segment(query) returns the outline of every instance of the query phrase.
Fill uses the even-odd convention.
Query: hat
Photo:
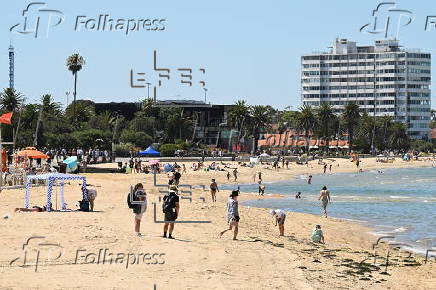
[[[237,190],[233,190],[231,194],[232,197],[237,196],[239,195],[239,191]]]
[[[270,210],[271,217],[272,216],[276,215],[275,214],[275,210]]]

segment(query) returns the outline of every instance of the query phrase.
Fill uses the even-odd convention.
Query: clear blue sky
[[[58,102],[66,103],[65,91],[72,91],[72,74],[65,69],[65,58],[76,51],[86,59],[86,65],[78,76],[78,99],[90,99],[97,102],[112,101],[136,101],[147,95],[146,89],[129,88],[129,71],[145,72],[148,80],[154,84],[158,78],[153,70],[153,50],[158,50],[158,66],[171,68],[170,78],[158,91],[158,98],[203,100],[204,93],[198,81],[205,79],[208,90],[208,101],[220,104],[228,104],[242,98],[253,104],[268,104],[281,108],[291,105],[295,108],[300,107],[300,55],[318,50],[325,50],[336,37],[353,39],[360,44],[372,44],[374,40],[380,38],[359,32],[360,26],[373,21],[371,14],[380,1],[366,0],[356,1],[344,0],[278,1],[236,0],[210,1],[191,0],[179,1],[146,1],[142,0],[122,1],[91,1],[87,0],[63,1],[47,0],[47,8],[61,10],[66,18],[60,25],[50,29],[47,37],[35,39],[32,35],[22,35],[8,32],[11,26],[23,21],[22,11],[31,1],[1,1],[0,34],[1,43],[0,52],[0,88],[8,87],[8,48],[10,39],[15,47],[15,88],[26,96],[29,101],[35,101],[43,94],[48,93],[53,95]],[[427,15],[436,15],[436,3],[432,1],[403,1],[397,1],[398,8],[411,10],[416,18],[413,23],[401,30],[400,35],[401,44],[409,48],[416,48],[435,53],[436,29],[429,31],[424,30]],[[76,16],[83,15],[89,18],[97,18],[101,14],[109,14],[111,18],[139,19],[153,18],[166,19],[164,31],[136,31],[127,35],[119,31],[74,31]],[[201,67],[207,68],[204,79],[193,73],[193,87],[180,84],[178,68],[191,67],[195,72]]]

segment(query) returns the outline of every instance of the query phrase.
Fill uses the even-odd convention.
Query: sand
[[[89,173],[85,175],[90,183],[99,185],[95,208],[96,212],[14,213],[14,208],[24,206],[24,189],[5,190],[0,193],[0,244],[0,289],[231,289],[436,289],[436,263],[434,259],[424,264],[423,257],[414,255],[407,259],[405,253],[392,250],[387,274],[383,274],[387,246],[379,246],[377,262],[373,265],[372,245],[377,238],[370,234],[371,229],[349,221],[299,213],[289,213],[285,227],[285,236],[280,238],[267,209],[240,207],[241,218],[238,241],[233,241],[231,232],[218,239],[218,233],[226,228],[225,205],[229,191],[219,191],[217,204],[211,204],[209,192],[194,188],[191,202],[187,199],[181,199],[180,221],[208,221],[212,223],[193,223],[175,224],[174,240],[161,238],[163,224],[153,222],[154,202],[156,203],[157,221],[162,219],[158,188],[154,187],[152,175],[136,174]],[[307,166],[291,164],[289,169],[281,169],[277,172],[259,165],[254,168],[238,167],[240,183],[253,182],[254,173],[262,171],[264,181],[285,180],[303,174],[322,174],[322,166],[313,161]],[[144,183],[148,194],[148,209],[142,220],[141,229],[143,238],[134,235],[134,215],[125,202],[130,186],[138,182]],[[227,183],[226,172],[194,172],[189,169],[182,177],[182,184],[209,184],[211,178],[216,178],[219,185]],[[368,158],[361,163],[363,170],[403,167],[432,166],[430,161],[405,162],[397,159],[393,164],[380,164]],[[78,182],[72,182],[64,188],[68,207],[75,209],[81,194]],[[326,245],[315,245],[309,241],[310,232],[315,224],[322,224],[326,239]],[[344,158],[333,161],[333,172],[357,171],[356,166]],[[31,192],[31,205],[42,205],[45,201],[45,187],[34,187]],[[260,198],[253,194],[242,194],[240,200]],[[158,183],[166,184],[166,175],[158,175]],[[34,262],[39,251],[39,261],[37,269]],[[113,164],[106,164],[99,167],[117,166]]]

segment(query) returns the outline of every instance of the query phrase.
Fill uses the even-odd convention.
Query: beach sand
[[[187,223],[175,225],[174,240],[161,238],[164,224],[154,222],[154,201],[156,205],[157,222],[163,219],[158,188],[153,185],[153,175],[138,174],[90,173],[84,174],[91,184],[99,185],[95,208],[96,212],[14,213],[14,208],[24,206],[24,189],[5,190],[0,193],[0,289],[240,289],[436,289],[436,263],[433,259],[424,265],[423,257],[414,255],[408,259],[406,254],[391,249],[387,274],[383,274],[385,259],[379,256],[374,267],[372,245],[376,240],[369,228],[344,220],[299,213],[288,213],[285,227],[285,237],[280,237],[267,209],[252,208],[240,206],[240,224],[238,241],[233,241],[230,231],[218,239],[218,233],[226,228],[225,207],[229,191],[218,191],[216,204],[211,204],[209,192],[198,189],[192,189],[192,200],[182,199],[179,221],[208,221],[212,223]],[[281,169],[277,172],[259,165],[254,168],[238,167],[240,183],[252,183],[256,172],[262,171],[263,180],[268,182],[293,178],[298,175],[323,173],[322,166],[310,161],[309,166],[291,164],[289,169]],[[126,199],[129,188],[137,182],[144,182],[148,197],[148,209],[142,220],[141,226],[142,238],[134,234],[134,216],[131,209],[127,208]],[[193,172],[189,168],[192,163],[187,163],[188,172],[182,175],[181,184],[206,185],[207,190],[212,177],[220,185],[227,183],[226,172],[202,171]],[[361,164],[363,170],[404,167],[431,166],[429,161],[406,162],[398,160],[391,164],[376,163],[374,158],[367,158]],[[69,208],[75,209],[77,201],[81,199],[79,182],[72,182],[64,188]],[[314,224],[322,224],[327,245],[315,245],[308,240]],[[356,166],[347,159],[336,159],[333,163],[333,172],[357,171]],[[31,189],[31,205],[44,205],[46,196],[46,188],[36,187]],[[166,184],[168,178],[163,173],[157,177],[157,184]],[[242,194],[239,200],[262,198],[254,194]],[[387,245],[382,245],[377,249],[380,256],[386,256]],[[54,207],[59,189],[55,189],[53,200]],[[39,252],[39,261],[37,269],[34,262]],[[114,167],[114,164],[103,164],[98,167]],[[234,161],[230,167],[238,166]]]

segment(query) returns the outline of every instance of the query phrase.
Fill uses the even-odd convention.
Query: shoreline
[[[51,289],[64,289],[69,287],[61,281],[74,280],[74,288],[80,289],[137,288],[156,284],[158,289],[340,289],[428,289],[435,281],[436,262],[432,259],[426,265],[422,256],[413,255],[410,259],[395,249],[390,249],[392,257],[389,261],[388,275],[382,273],[388,248],[384,242],[377,247],[377,263],[373,263],[371,246],[376,240],[365,225],[338,218],[326,218],[310,214],[290,212],[285,223],[285,237],[280,237],[267,209],[244,206],[239,207],[241,218],[238,241],[233,241],[230,233],[218,239],[217,234],[226,228],[225,206],[230,191],[224,189],[217,193],[217,203],[211,203],[208,188],[211,178],[216,178],[219,186],[226,183],[236,186],[235,181],[227,182],[226,172],[188,170],[187,174],[182,174],[182,184],[207,185],[206,191],[196,188],[192,190],[192,201],[181,199],[181,221],[208,220],[208,224],[176,224],[175,229],[175,241],[162,238],[162,224],[155,222],[152,202],[158,203],[161,195],[158,188],[153,185],[153,176],[143,174],[85,173],[88,182],[99,186],[94,213],[77,212],[25,213],[13,213],[14,207],[22,207],[24,194],[22,189],[5,190],[0,193],[0,214],[9,214],[9,218],[0,220],[2,235],[0,242],[0,276],[0,288],[28,289],[35,285],[44,285]],[[112,253],[164,253],[165,265],[147,265],[141,263],[136,265],[116,264],[99,265],[84,262],[84,257],[79,264],[71,264],[78,248],[88,250],[80,253],[98,253],[101,247]],[[10,261],[23,256],[23,245],[30,236],[44,236],[47,242],[61,245],[65,254],[53,263],[41,263],[36,273],[34,267],[9,266]],[[306,173],[314,174],[322,172],[322,167],[312,163],[309,169],[294,165],[277,173],[259,166],[254,169],[238,166],[240,183],[253,182],[253,174],[261,170],[266,181],[284,180]],[[141,221],[142,238],[134,235],[134,215],[126,204],[126,195],[131,185],[139,182],[143,183],[147,192],[149,207]],[[80,186],[75,182],[65,187],[66,202],[71,209],[81,197]],[[311,230],[315,224],[321,224],[326,238],[326,244],[313,244],[310,239]],[[45,187],[31,188],[31,205],[41,205],[46,199]],[[343,171],[355,171],[355,166],[342,160],[339,168]],[[258,198],[256,194],[242,194],[240,198],[241,203]],[[157,184],[166,184],[167,176],[160,173],[157,177]],[[365,159],[366,167],[380,167]],[[157,220],[162,219],[162,212],[158,210]],[[403,167],[402,161],[393,167]],[[175,281],[172,277],[184,277]]]

